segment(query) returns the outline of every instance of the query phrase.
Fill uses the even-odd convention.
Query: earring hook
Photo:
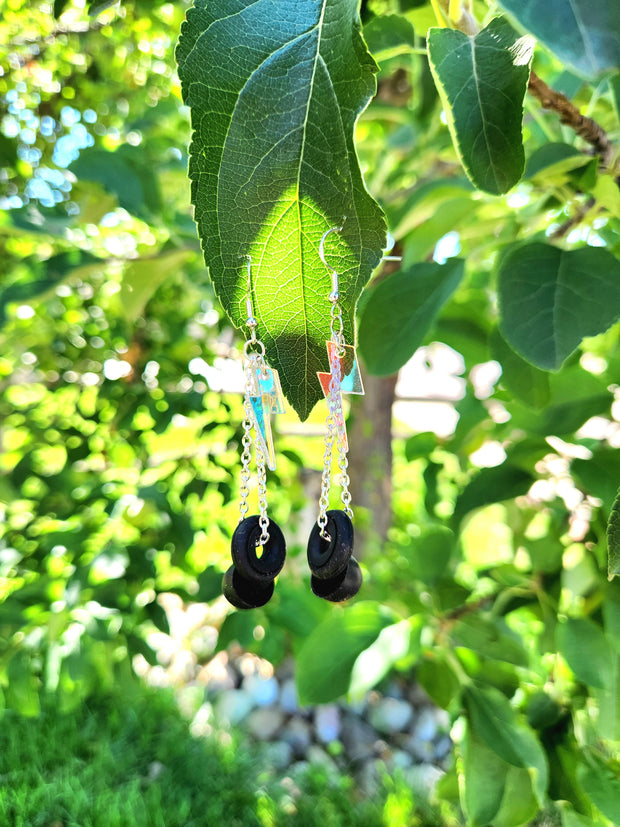
[[[319,244],[319,257],[327,269],[331,271],[332,290],[329,296],[329,300],[333,303],[337,302],[339,298],[339,291],[338,274],[335,268],[328,264],[325,258],[325,253],[324,246],[327,236],[333,232],[342,232],[343,226],[339,226],[328,229],[323,235]]]
[[[254,335],[254,329],[257,325],[257,321],[253,314],[252,301],[251,267],[251,256],[247,254],[245,255],[240,255],[239,258],[243,258],[246,260],[247,270],[247,279],[246,308],[247,317],[246,324],[251,330]]]

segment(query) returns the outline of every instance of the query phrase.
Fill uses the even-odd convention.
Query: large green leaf
[[[432,28],[428,37],[429,60],[441,97],[454,143],[467,173],[475,186],[493,194],[500,194],[509,190],[522,177],[525,161],[521,131],[524,97],[526,92],[533,49],[533,38],[519,36],[504,18],[496,18],[473,38],[457,30]]]
[[[501,465],[482,469],[467,485],[457,498],[452,519],[458,524],[468,512],[491,503],[500,502],[526,493],[534,481],[534,477],[530,472],[504,461]]]
[[[345,609],[339,607],[310,634],[299,651],[296,662],[296,682],[301,703],[325,703],[336,699],[346,693],[349,688],[352,672],[358,656],[374,642],[384,628],[393,624],[398,620],[394,613],[375,602],[368,601],[355,604]]]
[[[542,408],[548,404],[550,397],[549,374],[538,369],[520,357],[507,343],[501,335],[498,328],[494,328],[489,338],[490,355],[501,364],[502,371],[501,380],[502,385],[516,397],[527,405],[536,408]]]
[[[464,776],[463,805],[471,827],[485,827],[490,824],[500,808],[505,788],[507,775],[510,765],[498,758],[497,753],[487,746],[470,731],[466,735],[463,748],[463,772]]]
[[[330,236],[326,245],[326,259],[338,269],[346,340],[352,343],[354,306],[373,268],[378,264],[385,239],[385,225],[380,209],[364,188],[353,142],[354,122],[374,92],[376,66],[359,35],[358,0],[259,0],[249,3],[238,0],[196,0],[183,26],[176,54],[184,97],[191,110],[193,133],[190,168],[196,222],[215,291],[235,326],[245,325],[246,267],[240,256],[252,256],[253,309],[270,364],[280,371],[283,390],[302,420],[323,395],[315,372],[328,369],[325,341],[329,338],[331,277],[318,255],[319,241],[326,230],[343,224],[343,232]]]
[[[617,765],[613,767],[597,754],[592,752],[587,755],[587,764],[579,767],[578,778],[585,790],[599,810],[615,824],[620,824],[620,772]]]
[[[505,253],[498,265],[498,289],[502,332],[509,344],[529,362],[544,370],[558,370],[569,355],[577,348],[584,337],[597,335],[608,329],[620,316],[620,262],[612,255],[602,248],[586,247],[567,251],[547,244],[537,242],[530,244],[516,246]]]
[[[602,629],[591,620],[587,618],[569,618],[566,622],[558,624],[556,632],[558,650],[564,658],[578,679],[591,687],[607,688],[611,685],[614,676],[613,651]]]
[[[604,70],[620,67],[620,4],[615,0],[527,0],[500,0],[501,5],[525,28],[557,55],[561,62],[570,64],[577,72],[587,77],[594,77]]]
[[[620,575],[620,492],[614,502],[610,515],[607,528],[608,556],[608,571],[610,579],[614,576]]]
[[[534,792],[540,804],[544,801],[548,780],[548,768],[546,756],[532,729],[523,721],[502,693],[493,688],[479,689],[470,685],[465,691],[465,701],[472,733],[501,758],[509,764],[530,771]]]
[[[360,347],[368,370],[375,375],[390,375],[402,367],[424,340],[443,304],[448,300],[459,284],[464,274],[464,261],[454,258],[442,265],[435,263],[417,263],[409,268],[400,270],[382,281],[372,290],[361,315],[359,335]]]

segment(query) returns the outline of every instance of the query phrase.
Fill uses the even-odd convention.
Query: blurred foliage
[[[436,793],[464,824],[512,827],[551,815],[563,827],[619,824],[620,664],[620,585],[607,579],[606,527],[620,481],[618,383],[620,357],[618,324],[582,343],[555,373],[544,372],[514,350],[514,325],[499,324],[498,295],[508,245],[550,243],[563,250],[602,248],[616,260],[620,252],[617,186],[580,139],[534,99],[525,98],[525,176],[507,195],[495,197],[476,190],[463,175],[430,73],[423,37],[436,20],[431,2],[371,0],[361,5],[367,39],[379,64],[378,94],[357,125],[358,151],[367,182],[404,254],[404,271],[422,261],[444,262],[458,253],[466,274],[434,304],[421,337],[407,331],[412,347],[437,341],[461,363],[458,423],[451,434],[418,433],[395,440],[394,519],[387,546],[367,551],[363,600],[350,607],[332,607],[313,597],[294,548],[270,605],[253,613],[223,612],[218,647],[235,642],[276,662],[298,654],[298,682],[308,702],[347,690],[353,698],[396,673],[418,682],[452,716],[455,760]],[[0,688],[6,705],[33,716],[50,695],[59,710],[73,710],[95,692],[133,681],[132,656],[156,661],[147,641],[150,632],[169,628],[157,595],[172,590],[188,601],[216,601],[237,515],[241,408],[237,341],[210,289],[191,216],[187,164],[188,120],[173,67],[173,50],[187,2],[49,3],[4,0],[0,25],[0,252],[4,266],[0,288]],[[532,59],[536,73],[590,114],[618,142],[618,77],[610,73],[587,82],[540,46]],[[279,438],[278,472],[270,478],[270,508],[292,537],[305,504],[301,468],[320,466],[321,448],[315,439]],[[372,293],[362,299],[362,324],[373,336]],[[486,2],[467,3],[482,25],[490,15]]]

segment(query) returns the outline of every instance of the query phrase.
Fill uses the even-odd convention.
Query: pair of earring
[[[266,467],[275,470],[275,455],[269,415],[285,412],[278,373],[266,364],[264,344],[256,337],[257,323],[252,310],[251,259],[247,257],[246,325],[251,333],[244,345],[245,368],[244,419],[243,423],[240,520],[231,540],[232,565],[223,578],[223,594],[232,605],[242,610],[264,606],[273,595],[275,579],[285,563],[286,545],[281,529],[267,514],[266,485]],[[330,371],[317,373],[328,405],[319,513],[308,542],[307,557],[311,575],[311,587],[314,595],[332,602],[341,602],[356,595],[362,584],[361,568],[352,555],[354,537],[347,457],[348,445],[342,398],[343,393],[364,394],[354,347],[345,343],[342,313],[339,303],[338,272],[325,262],[324,241],[330,233],[342,231],[342,226],[325,231],[319,246],[319,256],[331,273],[332,288],[328,298],[331,304],[330,340],[326,342]],[[328,510],[333,447],[337,447],[342,509]],[[258,488],[259,514],[247,518],[252,441],[255,447]]]

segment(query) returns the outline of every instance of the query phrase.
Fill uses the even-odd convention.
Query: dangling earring
[[[265,605],[273,595],[275,578],[283,567],[286,554],[285,540],[279,527],[267,514],[266,466],[273,471],[276,466],[270,415],[284,412],[283,401],[278,372],[266,365],[264,344],[256,337],[257,323],[252,310],[251,258],[247,256],[247,289],[246,300],[247,318],[246,325],[251,334],[244,344],[245,369],[244,416],[241,460],[240,519],[231,541],[231,553],[233,564],[223,577],[223,594],[232,605],[240,609],[250,609]],[[252,439],[253,428],[258,484],[259,515],[247,517]]]
[[[319,246],[319,257],[331,272],[332,288],[328,298],[331,304],[331,337],[327,344],[330,372],[317,374],[327,400],[328,412],[326,423],[325,449],[318,519],[310,535],[307,551],[308,564],[312,573],[311,587],[314,594],[332,602],[339,602],[353,597],[361,587],[362,575],[359,565],[352,555],[354,538],[347,458],[348,444],[342,401],[342,393],[360,394],[364,392],[354,347],[344,342],[342,312],[339,303],[338,272],[325,262],[324,247],[325,240],[330,233],[342,231],[342,226],[325,231]],[[337,448],[343,510],[328,510],[331,481],[331,467],[334,442]]]

